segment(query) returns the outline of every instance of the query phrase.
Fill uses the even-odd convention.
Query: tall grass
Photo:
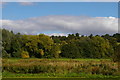
[[[67,60],[51,59],[20,59],[13,61],[15,60],[6,59],[4,59],[2,60],[3,64],[3,72],[6,71],[8,71],[14,73],[22,73],[26,74],[30,73],[34,74],[38,73],[42,73],[46,74],[45,73],[66,74],[74,73],[77,74],[84,73],[89,74],[93,74],[110,75],[117,75],[118,67],[117,68],[117,63],[115,63],[109,60],[98,60],[100,61],[92,60]]]

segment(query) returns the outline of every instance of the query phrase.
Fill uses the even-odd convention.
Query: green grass
[[[53,59],[41,59],[35,58],[25,59],[21,59],[13,58],[11,59],[3,59],[3,64],[8,64],[12,66],[14,64],[18,65],[19,66],[15,66],[16,68],[20,66],[17,63],[24,64],[29,64],[33,63],[31,64],[35,63],[35,65],[39,64],[40,63],[41,65],[44,64],[47,66],[49,66],[46,64],[52,63],[51,66],[52,66],[56,65],[61,66],[62,63],[64,67],[65,65],[67,70],[69,68],[69,66],[73,66],[73,69],[74,67],[76,71],[77,68],[78,70],[80,69],[75,66],[72,65],[75,63],[78,64],[84,63],[82,64],[88,65],[90,62],[90,65],[93,64],[101,63],[102,62],[106,64],[109,63],[111,63],[111,59],[69,59],[65,58]],[[69,72],[61,72],[63,73],[59,72],[59,73],[52,72],[36,73],[30,74],[32,73],[16,73],[13,71],[14,72],[9,72],[5,70],[4,70],[2,75],[4,79],[5,78],[68,78],[72,77],[87,78],[120,78],[120,75],[110,75],[94,74],[89,74],[87,70],[83,69],[86,71],[87,71],[87,73],[75,71],[67,73]],[[56,67],[59,69],[63,70],[63,68]],[[68,68],[67,67],[67,65],[69,65]],[[111,66],[113,65],[111,64],[110,64]],[[115,65],[113,62],[112,63]],[[23,66],[25,65],[20,65]],[[29,67],[28,65],[27,67]],[[64,71],[66,71],[65,69]],[[76,62],[77,61],[79,62]],[[70,64],[67,64],[68,63]]]
[[[113,76],[110,75],[108,76],[98,74],[100,75],[97,74],[93,74],[95,75],[91,74],[79,73],[80,74],[74,73],[61,74],[59,73],[46,73],[42,74],[44,73],[34,74],[19,74],[13,73],[6,71],[4,71],[2,77],[5,78],[71,78],[69,77],[73,78],[71,77],[82,78],[120,78],[120,76]]]
[[[56,58],[58,59],[53,58],[51,59],[46,59],[49,60],[59,60],[64,61],[73,60],[86,61],[95,61],[108,60],[108,61],[112,59],[95,59],[85,58],[87,59],[81,58],[75,59],[63,58]],[[9,59],[9,58],[5,60],[16,62],[14,61],[23,60],[20,58],[11,58]],[[40,59],[36,58],[29,58],[24,60],[32,60],[30,59],[39,60],[47,60],[44,58]]]

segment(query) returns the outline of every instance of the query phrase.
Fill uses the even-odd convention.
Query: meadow
[[[3,70],[2,71],[3,75],[2,73],[3,78],[71,78],[69,77],[78,78],[120,78],[120,75],[118,71],[118,64],[109,59],[38,59],[34,58],[28,59],[16,59],[12,58],[14,59],[2,59]]]

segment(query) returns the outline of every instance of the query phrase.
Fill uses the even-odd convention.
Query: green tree
[[[118,62],[120,62],[120,45],[119,43],[116,47],[115,52],[113,57],[113,61]]]
[[[61,53],[60,55],[63,57],[70,58],[79,58],[80,57],[79,50],[75,44],[73,43],[68,43],[70,44],[66,44],[62,46]]]
[[[80,34],[78,33],[74,34],[77,36],[75,37],[79,37]]]
[[[53,42],[52,38],[49,37],[49,36],[42,34],[40,34],[38,38],[40,40],[38,42],[39,46],[38,46],[40,49],[42,44],[42,48],[44,51],[44,57],[48,58],[51,57],[50,51],[54,42]]]
[[[41,55],[39,53],[39,46],[38,48],[39,38],[38,40],[39,36],[37,35],[23,35],[24,40],[24,44],[23,42],[24,46],[22,48],[26,51],[28,51],[31,58],[32,57],[38,57],[38,59]],[[39,54],[39,55],[38,56],[38,54]]]
[[[86,58],[93,58],[94,54],[93,56],[94,49],[94,45],[93,47],[92,40],[88,37],[81,37],[80,40],[79,39],[76,43],[79,50],[79,52],[81,56],[81,57]]]
[[[118,70],[120,73],[120,45],[119,43],[115,50],[114,56],[113,57],[113,61],[118,62]]]
[[[12,53],[11,51],[11,57],[17,57],[18,58],[19,57],[20,59],[21,55],[21,46],[22,48],[21,41],[22,41],[21,36],[22,38],[21,34],[14,34],[12,37],[11,45],[11,49]]]
[[[92,38],[93,42],[95,51],[96,57],[97,58],[110,57],[113,53],[114,50],[113,49],[108,40],[106,40],[103,38],[99,36],[95,36],[94,38],[93,36],[93,40]]]
[[[39,52],[41,56],[42,58],[44,54],[44,51],[41,49],[39,49]]]
[[[51,53],[52,57],[57,58],[59,58],[60,52],[61,54],[60,44],[56,44],[56,43],[52,46],[51,51]]]
[[[112,36],[115,37],[117,40],[117,42],[120,42],[120,33],[117,33]]]
[[[2,29],[2,43],[3,49],[2,47],[3,51],[2,49],[3,53],[6,52],[4,53],[11,56],[12,51],[11,50],[12,37],[15,35],[11,32],[5,29]],[[4,56],[3,55],[3,57],[4,57]]]
[[[12,39],[11,41],[12,37],[13,34],[12,33],[5,29],[2,29],[2,43],[4,44],[2,44],[5,50],[9,53],[11,52],[10,48],[11,50],[11,43]]]
[[[42,34],[38,35],[23,35],[23,47],[22,45],[23,50],[25,50],[29,52],[30,56],[31,57],[35,57],[39,58],[44,57],[48,57],[50,55],[50,51],[53,44],[53,41],[49,36]],[[41,55],[42,51],[40,50],[43,50],[44,54],[45,55]]]

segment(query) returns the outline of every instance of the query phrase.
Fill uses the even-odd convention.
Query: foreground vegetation
[[[12,32],[14,31],[9,31],[5,29],[2,29],[2,38],[0,44],[1,49],[2,49],[0,53],[2,52],[2,56],[4,59],[2,60],[3,64],[3,68],[2,73],[3,71],[3,77],[30,77],[71,77],[92,78],[120,78],[120,34],[118,33],[111,35],[108,34],[100,36],[101,35],[92,35],[92,34],[88,36],[80,35],[79,33],[73,34],[68,34],[68,36],[48,36],[43,34],[35,35],[27,35],[18,33],[16,34]]]
[[[118,72],[118,64],[114,62],[113,62],[109,59],[98,60],[90,59],[3,59],[3,77],[13,77],[11,78],[18,77],[34,77],[38,78],[45,77],[73,77],[90,78],[119,78],[120,76]]]

